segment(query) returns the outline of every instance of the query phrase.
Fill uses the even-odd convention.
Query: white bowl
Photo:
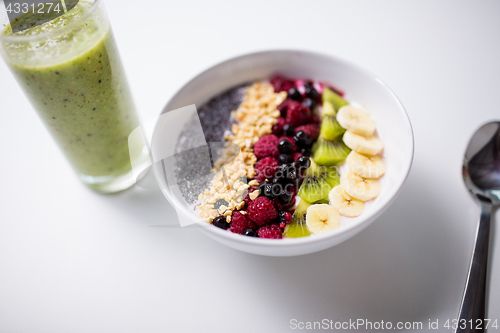
[[[267,79],[273,74],[278,73],[291,77],[309,78],[330,82],[346,92],[345,99],[359,103],[368,109],[375,121],[378,133],[385,145],[384,156],[387,167],[386,173],[381,179],[381,194],[367,206],[360,216],[353,219],[343,218],[339,228],[327,234],[292,239],[272,240],[241,236],[215,227],[205,222],[188,209],[182,196],[171,191],[162,185],[162,191],[167,199],[175,208],[180,218],[195,222],[206,235],[228,246],[249,253],[271,256],[291,256],[317,252],[343,242],[361,231],[374,221],[392,203],[406,179],[411,166],[413,155],[413,134],[409,118],[397,97],[379,78],[355,65],[335,57],[312,52],[291,50],[274,50],[249,54],[230,59],[212,67],[198,75],[181,88],[166,105],[163,112],[174,110],[194,103],[198,108],[211,98],[228,89],[240,84],[261,79]],[[153,168],[158,182],[162,177],[161,164],[156,163]],[[153,139],[162,133],[162,128],[156,127]],[[176,140],[169,139],[174,144]]]

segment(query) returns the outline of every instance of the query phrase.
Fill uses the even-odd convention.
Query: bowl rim
[[[169,106],[174,99],[190,84],[196,79],[217,68],[230,62],[249,57],[253,57],[265,54],[280,53],[297,53],[330,59],[350,67],[380,84],[387,91],[398,107],[398,111],[402,116],[403,120],[409,128],[409,158],[404,162],[403,167],[404,173],[396,180],[395,184],[387,195],[387,198],[373,211],[371,215],[362,220],[357,223],[340,227],[325,234],[313,235],[307,237],[293,238],[284,238],[279,240],[244,236],[214,227],[200,218],[196,218],[184,205],[180,203],[176,197],[171,195],[169,190],[161,186],[162,193],[173,206],[177,213],[179,208],[189,219],[195,221],[192,225],[198,227],[207,232],[226,239],[231,242],[238,242],[250,246],[257,245],[269,247],[286,247],[296,245],[306,245],[320,241],[324,241],[330,238],[334,239],[357,228],[363,229],[376,220],[392,203],[398,195],[407,179],[412,166],[414,155],[414,135],[411,122],[405,108],[399,99],[388,85],[377,76],[360,66],[356,64],[339,57],[314,51],[299,49],[285,49],[269,49],[242,54],[228,58],[210,66],[192,77],[173,94],[166,104],[161,113],[162,114],[169,111]],[[157,169],[153,168],[155,176],[158,180]]]

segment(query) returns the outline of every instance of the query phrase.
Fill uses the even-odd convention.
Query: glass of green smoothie
[[[136,183],[131,168],[128,144],[128,135],[140,124],[137,115],[106,12],[101,0],[81,1],[63,15],[37,26],[37,15],[30,12],[20,15],[14,25],[10,25],[4,8],[0,8],[0,52],[34,108],[62,150],[82,181],[91,188],[99,192],[110,193],[126,189]]]

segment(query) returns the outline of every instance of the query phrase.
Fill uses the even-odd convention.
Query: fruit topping
[[[327,101],[331,102],[334,106],[336,110],[338,110],[342,107],[349,104],[346,100],[342,98],[339,94],[328,88],[324,88],[322,96],[322,102]]]
[[[288,92],[291,87],[292,89],[293,85],[293,81],[284,77],[279,75],[276,75],[270,79],[270,82],[273,87],[275,92],[279,92],[284,91]]]
[[[335,229],[339,227],[340,219],[340,215],[338,210],[332,206],[325,204],[315,204],[310,206],[307,210],[306,217],[306,224],[310,232],[314,234],[321,234]]]
[[[381,157],[376,155],[366,155],[358,153],[355,151],[351,151],[346,160],[348,166],[350,170],[364,178],[380,178],[385,173],[386,169],[385,163]]]
[[[291,155],[287,154],[281,154],[278,158],[278,162],[280,165],[287,164],[294,162],[293,157]],[[285,141],[289,142],[286,140],[285,140]]]
[[[330,191],[329,196],[329,201],[332,206],[338,210],[341,216],[350,217],[355,217],[359,216],[362,212],[364,208],[364,202],[360,200],[354,198],[347,194],[343,189],[341,185],[335,187]]]
[[[335,167],[331,167],[321,166],[311,161],[311,166],[306,170],[304,179],[299,189],[298,194],[302,199],[312,203],[322,200],[327,199],[328,195],[332,188],[340,184],[339,173]]]
[[[294,147],[293,146],[291,141],[287,139],[281,139],[278,144],[278,150],[283,154],[290,154],[293,150]]]
[[[320,137],[313,147],[313,151],[314,153],[313,158],[318,164],[328,166],[332,166],[344,161],[350,152],[351,150],[341,141],[331,141]]]
[[[257,158],[260,159],[267,157],[279,157],[279,151],[277,146],[278,142],[278,138],[274,135],[270,134],[271,135],[266,135],[259,139],[256,143],[254,147],[254,153]]]
[[[293,100],[301,102],[302,100],[302,96],[300,92],[296,88],[292,87],[288,92],[288,97],[292,99]]]
[[[254,222],[258,225],[262,225],[272,221],[279,215],[272,203],[268,198],[264,197],[258,197],[250,202],[247,210],[248,214],[247,214],[249,219]]]
[[[253,229],[249,228],[250,229],[246,229],[243,234],[246,236],[255,237],[257,236],[256,232]]]
[[[311,118],[311,110],[297,101],[292,100],[288,102],[286,114],[286,118],[287,122],[293,126],[297,126],[305,124],[309,122]]]
[[[275,239],[281,239],[282,237],[282,232],[279,225],[277,224],[270,224],[272,225],[264,226],[258,229],[257,233],[260,238]]]
[[[303,148],[310,148],[312,144],[312,141],[311,136],[308,135],[305,131],[301,130],[296,133],[294,137],[294,141],[298,147]]]
[[[230,226],[230,225],[227,221],[226,217],[224,216],[219,216],[215,218],[214,218],[212,222],[213,225],[217,227],[225,230],[229,228]]]
[[[340,183],[345,191],[348,195],[360,200],[364,201],[368,201],[374,199],[380,192],[380,182],[376,179],[372,179],[361,177],[350,170],[343,174],[341,178]]]
[[[255,179],[260,182],[264,181],[266,179],[271,179],[274,175],[276,172],[279,165],[278,161],[276,158],[268,156],[258,161],[255,165],[256,176]]]
[[[272,134],[279,136],[281,135],[283,131],[283,127],[286,123],[286,122],[285,118],[281,117],[280,116],[277,120],[276,124],[273,125],[272,130]]]
[[[292,137],[295,133],[295,129],[292,125],[288,124],[285,124],[283,127],[283,133],[285,136]]]
[[[320,133],[320,126],[319,126],[316,124],[305,124],[307,125],[302,125],[296,128],[295,131],[296,132],[303,131],[309,135],[312,141],[318,140],[317,139]]]
[[[375,128],[375,124],[369,114],[357,108],[348,105],[340,108],[337,114],[337,119],[339,124],[344,128],[354,133],[365,136],[370,136],[374,134]]]
[[[248,222],[249,222],[247,217],[239,211],[233,211],[231,218],[230,229],[233,233],[242,234],[243,234],[246,229],[248,229]]]
[[[378,137],[370,136],[362,136],[354,133],[350,131],[346,131],[343,137],[344,143],[351,149],[359,153],[364,154],[371,155],[375,155],[379,154],[382,150],[384,146],[382,141]]]
[[[306,216],[307,208],[312,204],[302,199],[298,204],[293,214],[291,222],[285,227],[284,231],[283,236],[289,238],[294,238],[308,236],[311,234],[307,228],[306,223]]]

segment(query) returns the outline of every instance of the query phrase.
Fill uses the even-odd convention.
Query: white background
[[[151,225],[175,224],[174,211],[159,192],[134,189],[115,195],[98,195],[81,185],[4,64],[0,60],[0,171],[0,333],[31,332],[288,332],[291,318],[300,321],[366,319],[373,321],[424,321],[440,319],[441,332],[452,332],[441,327],[446,319],[456,318],[466,277],[479,208],[466,191],[461,178],[462,157],[469,138],[482,123],[500,118],[500,1],[381,1],[133,1],[105,0],[142,121],[157,115],[174,92],[197,73],[220,61],[243,53],[274,48],[299,48],[327,53],[347,59],[380,76],[394,91],[408,111],[415,133],[415,160],[408,180],[394,204],[371,227],[344,243],[319,253],[292,258],[269,258],[242,253],[220,245],[192,228],[158,228]],[[489,317],[500,321],[500,245],[493,253]],[[495,228],[493,238],[500,238],[500,228]]]

